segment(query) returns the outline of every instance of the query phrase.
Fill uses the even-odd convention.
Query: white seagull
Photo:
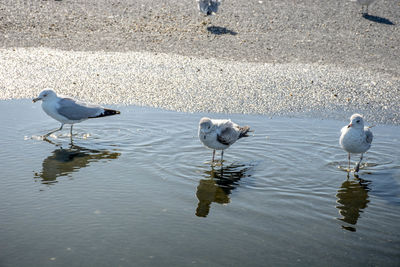
[[[241,127],[230,120],[221,119],[221,120],[207,118],[206,116],[200,120],[199,124],[199,128],[198,135],[199,133],[199,138],[203,144],[209,148],[213,149],[213,153],[212,162],[214,162],[215,150],[221,150],[221,161],[222,163],[224,150],[228,148],[239,139],[243,137],[247,137],[247,134],[250,130],[249,126]]]
[[[36,101],[42,100],[42,108],[45,112],[49,116],[58,121],[61,122],[61,127],[44,135],[46,137],[55,132],[62,130],[64,124],[71,124],[70,132],[72,137],[72,128],[74,123],[78,123],[82,121],[86,120],[90,118],[95,118],[113,115],[121,113],[117,110],[107,109],[100,106],[86,103],[71,98],[65,97],[60,97],[52,90],[43,90],[37,98],[33,99],[33,102],[38,102]]]
[[[364,15],[368,15],[368,9],[369,5],[373,3],[376,0],[357,0],[357,3],[361,5],[361,11],[363,15],[366,14]],[[364,12],[364,5],[366,8],[366,12]]]
[[[197,0],[198,4],[199,11],[203,13],[208,16],[214,14],[218,12],[218,8],[221,3],[221,0]]]
[[[341,134],[339,142],[341,146],[344,150],[348,152],[349,170],[350,168],[350,154],[354,153],[358,154],[361,153],[360,159],[355,168],[355,172],[359,171],[360,164],[363,158],[363,154],[370,148],[373,139],[373,135],[370,129],[372,127],[364,127],[364,121],[362,115],[358,114],[353,114],[350,119],[350,124],[346,126],[341,129]]]

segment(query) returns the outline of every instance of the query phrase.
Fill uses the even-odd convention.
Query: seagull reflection
[[[201,179],[197,188],[196,195],[199,201],[196,211],[196,215],[199,217],[206,217],[209,213],[210,208],[212,201],[221,204],[226,204],[230,202],[229,194],[239,185],[238,182],[241,178],[251,176],[250,172],[249,174],[250,167],[245,165],[236,165],[234,164],[229,166],[223,166],[219,169],[214,169],[214,166],[211,166],[211,170],[204,172],[207,179]]]
[[[56,177],[65,176],[77,171],[82,168],[86,167],[92,162],[96,162],[102,160],[110,160],[118,158],[121,154],[116,152],[111,152],[107,150],[99,150],[89,149],[79,146],[75,145],[71,145],[68,149],[61,148],[54,150],[50,156],[45,159],[42,164],[42,170],[40,173],[36,173],[34,179],[41,179],[42,184],[50,185],[58,182]]]
[[[342,184],[336,196],[338,205],[339,212],[343,217],[338,219],[352,225],[356,225],[361,213],[367,206],[369,202],[368,198],[369,186],[370,182],[362,179],[355,175],[355,179],[353,180],[348,179],[344,182]],[[342,228],[351,231],[355,232],[356,231],[355,227],[351,226],[342,226]]]

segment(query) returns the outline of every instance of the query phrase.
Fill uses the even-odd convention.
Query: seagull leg
[[[213,150],[212,163],[214,162],[215,154],[215,149]]]
[[[73,147],[74,145],[73,140],[71,135],[70,140],[70,146]]]
[[[52,141],[48,139],[46,138],[48,137],[44,137],[43,140],[51,144],[56,146],[60,146],[60,144],[57,144]]]
[[[52,134],[52,133],[62,130],[62,129],[64,125],[65,124],[61,124],[61,127],[60,128],[55,130],[48,133],[43,136],[45,138]]]
[[[348,153],[348,170],[350,173],[350,153]]]
[[[72,131],[73,124],[71,124],[70,133],[70,143],[72,147],[73,145]]]
[[[223,151],[222,149],[221,154],[221,165],[223,161],[223,159],[224,149]]]
[[[360,159],[355,168],[355,172],[357,172],[358,173],[361,162],[363,158],[363,153],[361,153]]]

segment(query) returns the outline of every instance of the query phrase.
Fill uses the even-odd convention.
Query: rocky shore
[[[51,87],[59,92],[94,102],[136,104],[190,112],[254,113],[270,115],[299,115],[339,119],[347,119],[352,112],[362,112],[369,122],[399,124],[400,90],[400,34],[399,30],[400,6],[396,1],[378,1],[370,6],[370,15],[362,18],[358,4],[350,1],[265,1],[223,1],[218,15],[209,17],[199,15],[195,1],[102,0],[94,1],[36,1],[6,0],[0,2],[0,99],[35,97],[43,88]]]

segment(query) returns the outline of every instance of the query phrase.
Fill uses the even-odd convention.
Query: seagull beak
[[[350,123],[347,127],[348,128],[352,127],[354,125]]]
[[[34,103],[42,99],[38,97],[39,98],[35,98],[31,101]]]

